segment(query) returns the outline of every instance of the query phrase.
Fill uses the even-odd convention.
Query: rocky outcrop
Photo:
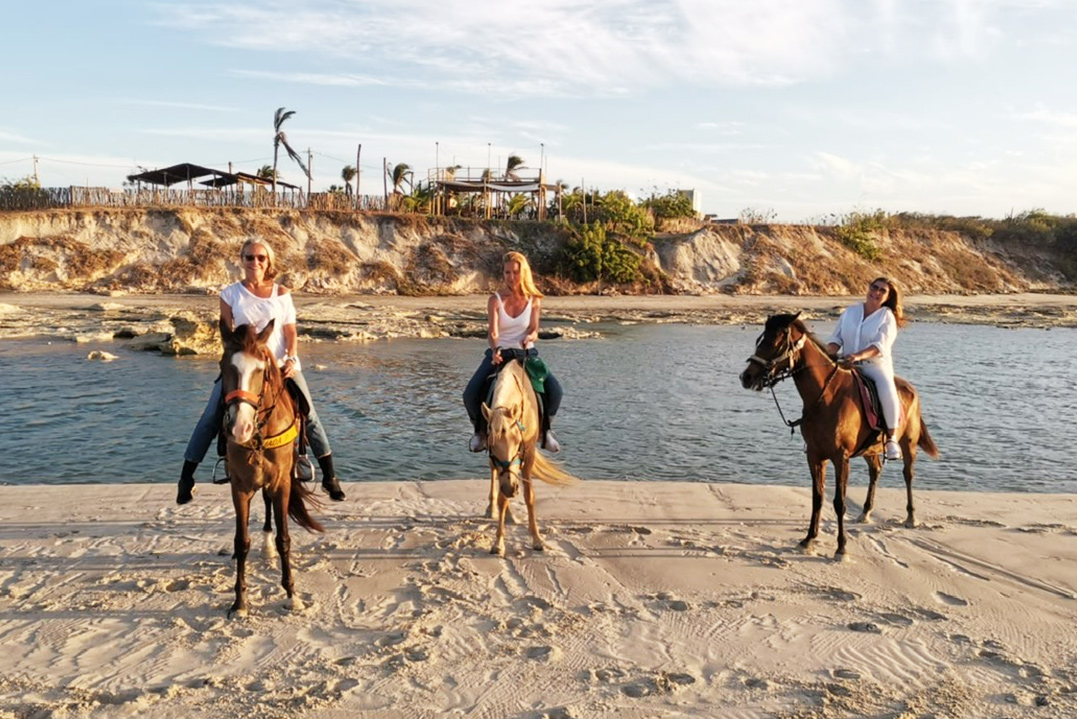
[[[276,249],[286,284],[307,294],[465,294],[486,292],[500,280],[499,257],[510,248],[526,252],[555,293],[610,291],[610,287],[578,286],[557,275],[557,260],[567,232],[554,224],[483,222],[417,216],[220,208],[71,210],[0,213],[0,291],[74,291],[102,293],[212,293],[239,277],[238,250],[246,238],[265,238]],[[831,227],[706,224],[691,232],[658,235],[645,253],[664,280],[660,285],[678,293],[789,294],[857,294],[872,277],[884,273],[902,282],[911,293],[1009,292],[1065,287],[1048,255],[979,243],[949,231],[884,231],[872,237],[882,257],[870,262],[840,242]],[[628,293],[639,288],[613,288]]]

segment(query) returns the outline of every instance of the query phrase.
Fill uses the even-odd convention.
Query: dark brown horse
[[[850,457],[863,455],[869,467],[869,486],[861,517],[861,522],[869,522],[877,482],[882,466],[883,436],[876,437],[865,421],[852,371],[839,366],[799,318],[799,313],[770,316],[747,367],[740,376],[743,387],[759,391],[791,376],[804,403],[800,424],[813,484],[811,521],[807,537],[799,544],[807,549],[818,534],[827,462],[834,462],[836,482],[834,504],[838,525],[838,556],[844,555],[846,542],[844,527],[845,501]],[[910,383],[896,377],[902,408],[899,442],[902,450],[907,498],[906,528],[916,526],[912,488],[917,451],[921,448],[932,458],[940,455],[921,416],[919,396]]]
[[[287,594],[289,609],[303,609],[302,601],[295,594],[290,562],[289,516],[308,531],[323,531],[323,526],[308,513],[307,502],[314,503],[313,494],[300,481],[293,481],[294,443],[298,435],[300,424],[293,399],[285,387],[283,377],[274,358],[265,343],[273,328],[272,321],[258,334],[252,326],[240,325],[233,332],[222,319],[220,327],[224,350],[221,362],[222,388],[225,404],[224,432],[227,438],[227,461],[236,516],[235,557],[237,563],[236,596],[228,616],[247,614],[245,569],[250,542],[248,527],[251,499],[260,488],[271,501],[276,528],[276,548],[280,558],[283,586]]]

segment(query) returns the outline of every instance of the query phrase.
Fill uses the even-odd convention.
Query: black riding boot
[[[176,502],[180,505],[188,503],[193,500],[194,484],[195,484],[194,473],[199,464],[185,459],[178,485],[178,489]]]
[[[342,501],[346,498],[337,478],[333,466],[333,462],[331,454],[317,458],[323,476],[322,483],[323,487],[333,501]]]

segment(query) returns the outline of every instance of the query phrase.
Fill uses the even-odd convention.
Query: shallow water
[[[738,379],[760,327],[650,325],[604,326],[602,339],[542,342],[542,354],[565,387],[566,397],[556,424],[566,468],[583,478],[673,480],[808,485],[801,440],[784,427],[769,392],[756,393],[741,389]],[[116,342],[93,345],[10,339],[0,346],[0,432],[6,446],[0,481],[11,483],[175,482],[189,433],[201,411],[217,369],[214,361],[127,351]],[[1071,461],[1072,428],[1068,421],[1077,407],[1077,329],[1000,329],[991,327],[918,323],[903,331],[897,345],[897,370],[920,389],[925,418],[944,457],[917,461],[917,485],[923,488],[992,491],[1077,492],[1077,473]],[[484,347],[483,340],[394,340],[365,344],[305,343],[300,346],[318,410],[327,424],[341,476],[347,480],[427,480],[485,477],[485,457],[465,451],[470,430],[459,396]],[[790,381],[778,386],[777,396],[787,417],[799,417],[800,402]],[[91,349],[104,349],[120,355],[115,362],[86,361]],[[898,467],[885,469],[883,486],[902,486]],[[854,486],[866,483],[864,463],[856,459],[851,479]],[[199,482],[209,479],[210,461],[200,467]],[[829,331],[829,321],[814,329]]]

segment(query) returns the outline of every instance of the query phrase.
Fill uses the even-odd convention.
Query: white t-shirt
[[[234,328],[244,324],[252,325],[260,332],[271,320],[275,320],[274,328],[267,341],[267,346],[280,363],[288,350],[283,332],[284,325],[296,324],[296,313],[291,294],[281,294],[279,285],[274,282],[272,295],[268,298],[262,298],[253,294],[240,282],[226,287],[221,293],[221,298],[232,310]],[[301,369],[297,363],[296,370]]]
[[[520,348],[525,337],[527,336],[531,321],[532,309],[532,298],[529,298],[524,310],[514,319],[505,311],[503,302],[499,294],[495,292],[498,302],[498,340],[501,347],[506,348]],[[534,345],[530,343],[527,348],[531,349]]]

